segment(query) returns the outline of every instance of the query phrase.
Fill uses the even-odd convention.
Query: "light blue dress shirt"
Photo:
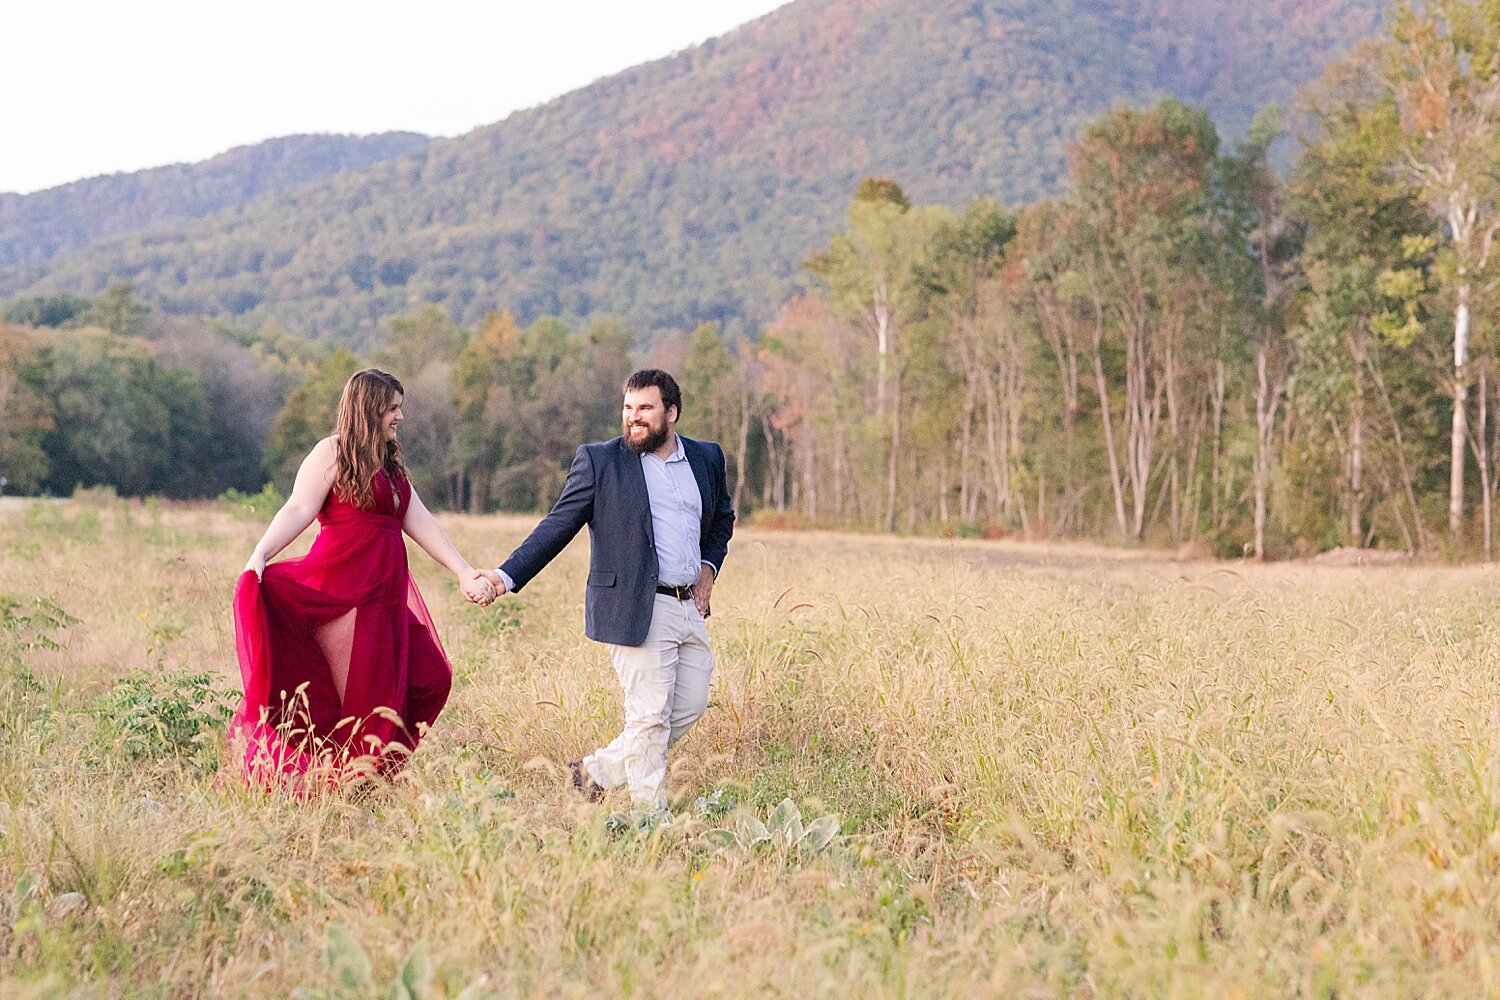
[[[676,450],[665,461],[652,452],[641,457],[651,513],[654,542],[658,561],[659,582],[673,587],[697,583],[702,563],[700,545],[702,498],[680,437],[674,435]]]

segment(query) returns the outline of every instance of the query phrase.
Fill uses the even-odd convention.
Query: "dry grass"
[[[357,996],[388,993],[403,967],[417,997],[958,996],[1496,996],[1500,909],[1500,616],[1496,574],[1482,569],[1356,569],[1179,564],[1092,550],[742,532],[733,545],[712,625],[720,662],[710,713],[674,756],[679,822],[653,833],[608,828],[609,811],[571,798],[557,763],[611,736],[619,697],[603,651],[581,638],[582,540],[526,592],[486,611],[469,607],[420,554],[413,561],[459,675],[446,715],[394,788],[303,803],[248,793],[182,753],[128,757],[118,738],[119,678],[212,672],[228,688],[236,680],[228,608],[233,580],[262,525],[223,508],[127,504],[107,498],[0,508],[0,593],[19,601],[0,637],[0,994],[11,996]],[[692,801],[724,787],[762,817],[785,796],[844,819],[844,836],[825,854],[710,849]],[[471,558],[498,559],[525,533],[529,518],[445,519]],[[39,628],[18,621],[47,595],[81,622],[52,631],[66,649],[24,648]]]

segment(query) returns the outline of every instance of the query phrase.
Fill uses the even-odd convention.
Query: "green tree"
[[[512,314],[506,312],[487,314],[477,333],[466,344],[453,369],[453,389],[459,432],[453,446],[454,461],[463,479],[461,492],[467,492],[467,507],[473,514],[489,509],[491,488],[496,472],[507,463],[510,452],[511,419],[517,398],[525,393],[527,367],[520,356],[521,334]]]
[[[454,323],[446,309],[439,305],[427,303],[414,310],[390,318],[385,326],[387,331],[382,346],[373,354],[373,363],[400,379],[412,377],[432,365],[453,363],[463,348],[467,338],[464,330]]]
[[[620,434],[621,388],[630,371],[629,349],[632,337],[621,325],[603,320],[575,332],[559,319],[545,318],[530,325],[522,335],[516,372],[520,381],[508,422],[507,464],[496,477],[495,496],[504,509],[542,510],[555,499],[576,449],[583,442],[608,438]]]
[[[929,237],[940,211],[931,207],[912,208],[899,186],[883,179],[864,183],[850,208],[845,231],[835,236],[828,249],[813,256],[806,266],[820,279],[835,313],[865,332],[875,347],[874,416],[879,423],[890,422],[886,442],[886,499],[882,521],[887,532],[895,528],[903,410],[900,341],[903,328],[914,319],[920,304],[920,274]]]
[[[1118,456],[1110,422],[1105,423],[1121,534],[1140,540],[1146,527],[1150,497],[1159,475],[1166,475],[1175,540],[1182,541],[1191,501],[1195,455],[1188,424],[1200,404],[1215,350],[1203,329],[1213,279],[1202,264],[1214,257],[1208,211],[1219,138],[1206,114],[1169,98],[1146,110],[1118,109],[1087,126],[1071,153],[1072,191],[1069,197],[1081,220],[1084,251],[1078,266],[1105,322],[1098,330],[1117,339],[1116,350],[1123,356],[1122,437]],[[1105,389],[1103,345],[1096,342],[1093,360],[1105,410],[1114,405]]]
[[[3,315],[4,322],[20,325],[55,328],[63,327],[86,313],[91,305],[89,299],[70,294],[28,296],[19,298],[7,303]]]
[[[301,461],[318,441],[334,432],[339,397],[349,378],[364,365],[353,352],[341,347],[315,367],[305,380],[289,397],[274,421],[265,447],[264,468],[266,475],[285,492],[289,491]]]
[[[1381,72],[1378,52],[1358,55],[1331,69],[1321,86],[1308,94],[1303,110],[1312,127],[1303,140],[1303,153],[1287,183],[1288,212],[1304,236],[1301,263],[1307,293],[1291,330],[1298,356],[1293,395],[1294,411],[1300,415],[1298,449],[1296,531],[1328,544],[1369,545],[1396,534],[1409,551],[1427,547],[1419,464],[1429,448],[1416,434],[1427,418],[1406,419],[1391,384],[1415,377],[1409,355],[1417,330],[1384,322],[1392,306],[1381,288],[1386,276],[1408,269],[1406,240],[1433,231],[1421,194],[1406,171],[1396,168],[1403,155],[1397,102]]]
[[[445,308],[429,303],[387,320],[384,343],[374,356],[374,364],[396,376],[407,389],[402,440],[414,486],[435,505],[462,509],[463,470],[453,452],[457,422],[453,389],[454,367],[467,340],[467,332],[453,322]]]
[[[1252,552],[1257,561],[1266,559],[1266,541],[1272,473],[1276,463],[1276,432],[1293,363],[1293,341],[1288,337],[1289,315],[1297,287],[1297,236],[1284,208],[1284,192],[1271,163],[1272,146],[1282,134],[1281,112],[1273,107],[1257,118],[1244,142],[1219,164],[1220,192],[1217,274],[1226,314],[1239,317],[1253,349],[1255,444],[1252,472]]]
[[[678,426],[685,435],[719,442],[726,452],[729,476],[734,484],[733,495],[737,506],[746,490],[750,424],[753,416],[754,386],[742,358],[728,348],[716,324],[701,324],[691,335],[680,379],[684,400],[684,411]],[[753,349],[745,342],[740,349],[747,352]]]
[[[49,461],[43,446],[45,435],[55,427],[51,404],[22,375],[23,368],[35,358],[36,345],[19,331],[0,328],[0,473],[7,481],[4,489],[11,492],[34,493],[45,480],[49,470]]]
[[[159,365],[142,344],[87,330],[50,340],[26,371],[27,381],[53,408],[54,424],[41,441],[50,463],[44,486],[53,493],[68,493],[76,486],[110,485],[127,495],[161,493],[176,497],[214,495],[222,487],[203,471],[211,445],[212,422],[207,397],[197,373]]]
[[[1488,278],[1496,234],[1500,227],[1500,180],[1494,165],[1500,158],[1500,7],[1488,0],[1433,0],[1418,7],[1409,3],[1400,4],[1387,54],[1388,85],[1397,104],[1403,143],[1397,163],[1423,192],[1436,216],[1443,221],[1448,244],[1439,274],[1453,294],[1450,465],[1448,520],[1450,537],[1460,537],[1464,514],[1464,476],[1468,430],[1467,402],[1475,286]]]
[[[98,297],[81,317],[83,324],[98,326],[119,338],[138,337],[144,332],[146,320],[150,314],[150,309],[138,299],[130,282],[112,284]]]
[[[690,338],[679,381],[685,399],[678,427],[685,435],[722,442],[730,439],[738,427],[738,394],[734,388],[735,363],[733,355],[723,341],[715,324],[708,323],[699,325]]]
[[[949,493],[954,492],[958,520],[972,524],[979,520],[981,498],[989,492],[997,519],[1027,521],[1016,483],[1024,457],[1020,438],[1026,381],[1026,359],[1019,326],[996,279],[1006,247],[1016,235],[1016,219],[999,204],[983,199],[971,203],[962,214],[942,220],[934,232],[927,264],[921,273],[928,301],[925,310],[934,322],[925,365],[930,372],[928,422],[940,415],[947,416],[937,439],[925,442],[924,450],[938,454],[938,461],[923,463],[937,472],[938,519],[950,522]]]

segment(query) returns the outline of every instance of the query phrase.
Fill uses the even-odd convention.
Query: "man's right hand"
[[[502,596],[508,592],[508,589],[504,578],[497,570],[491,569],[484,569],[478,571],[480,575],[489,580],[494,587],[496,597]]]
[[[471,576],[460,578],[460,587],[465,596],[470,602],[486,608],[496,597],[495,590],[487,578],[477,571],[471,571]]]

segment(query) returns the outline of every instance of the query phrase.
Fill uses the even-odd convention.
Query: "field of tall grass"
[[[583,538],[524,593],[479,610],[420,552],[412,560],[458,674],[445,716],[396,783],[301,802],[244,790],[226,768],[220,720],[237,684],[229,601],[236,576],[269,515],[226,503],[175,507],[86,493],[66,503],[12,502],[0,509],[0,997],[38,997],[1196,997],[1500,996],[1500,574],[1484,568],[1337,568],[1182,562],[1107,550],[741,531],[732,545],[710,624],[719,659],[711,709],[673,755],[671,822],[635,823],[621,799],[590,806],[570,792],[561,763],[610,738],[619,724],[619,693],[603,649],[582,638]],[[443,518],[466,556],[494,564],[525,534],[531,518]]]

